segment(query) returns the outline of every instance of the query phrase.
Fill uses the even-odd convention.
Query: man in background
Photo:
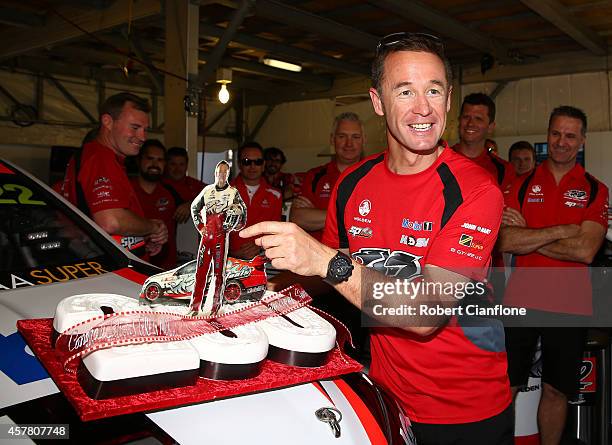
[[[187,175],[188,165],[188,154],[186,149],[181,147],[171,147],[166,154],[166,171],[163,180],[164,184],[171,186],[180,195],[183,204],[177,207],[175,215],[176,222],[180,224],[186,222],[190,217],[190,205],[194,198],[199,194],[206,184],[197,179]]]
[[[269,147],[264,150],[265,167],[264,172],[264,177],[270,185],[281,190],[283,196],[283,200],[290,200],[293,196],[294,176],[290,173],[282,172],[283,165],[286,163],[286,158],[282,150],[276,147]]]
[[[509,160],[515,168],[516,175],[519,177],[530,173],[535,167],[535,149],[528,141],[520,141],[513,143],[509,150]]]
[[[161,181],[163,176],[166,162],[166,151],[164,146],[159,140],[149,139],[142,145],[137,161],[139,176],[130,180],[146,217],[149,218],[162,220],[168,228],[168,241],[163,247],[160,253],[151,257],[150,262],[166,270],[176,267],[177,258],[176,243],[176,223],[174,219],[176,208],[182,201],[176,192],[167,188]]]
[[[459,120],[459,131],[460,141],[452,147],[456,151],[471,159],[490,173],[503,192],[509,187],[515,177],[514,168],[509,162],[502,159],[487,146],[487,139],[492,133],[495,127],[495,121],[496,109],[495,104],[489,96],[483,93],[472,93],[465,97],[462,104]]]
[[[95,223],[112,236],[122,245],[143,258],[159,253],[168,238],[168,230],[162,220],[146,218],[138,199],[128,179],[124,166],[125,157],[137,155],[146,137],[145,133],[149,123],[150,106],[146,100],[130,93],[124,92],[109,97],[100,108],[100,127],[95,140],[86,144],[69,162],[61,193],[85,213],[91,217]]]
[[[352,112],[345,112],[335,118],[330,136],[330,142],[334,145],[335,154],[332,160],[328,163],[312,169],[307,172],[301,187],[301,194],[294,199],[291,207],[290,220],[307,231],[317,239],[321,239],[327,213],[327,209],[332,190],[341,173],[347,168],[361,160],[365,141],[365,136],[362,122],[357,114]]]
[[[263,148],[256,142],[248,142],[239,148],[237,157],[240,174],[232,181],[232,185],[237,188],[243,201],[246,205],[247,212],[246,227],[262,221],[281,221],[282,197],[280,190],[270,186],[263,176],[264,168]],[[253,239],[244,239],[239,237],[237,232],[233,232],[230,236],[230,243],[229,247],[230,255],[237,258],[250,260],[260,253],[260,247],[255,244]]]

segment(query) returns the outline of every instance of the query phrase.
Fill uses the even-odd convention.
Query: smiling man
[[[363,124],[356,113],[346,111],[335,118],[330,136],[330,142],[334,146],[335,156],[329,163],[314,168],[308,171],[303,182],[300,195],[293,199],[290,216],[290,220],[311,233],[315,238],[320,239],[323,233],[331,192],[341,173],[349,167],[362,159],[365,140]]]
[[[487,148],[487,139],[492,133],[495,127],[496,106],[493,101],[488,95],[481,93],[472,93],[465,97],[462,104],[459,120],[459,129],[460,141],[454,145],[453,149],[469,158],[488,171],[503,191],[507,190],[515,177],[514,166],[507,161],[501,158],[495,153]]]
[[[412,33],[396,33],[383,38],[378,44],[372,68],[371,98],[375,112],[386,119],[388,149],[346,169],[338,181],[331,197],[323,239],[320,243],[294,224],[265,222],[243,230],[240,236],[255,236],[274,267],[288,269],[300,275],[321,277],[367,316],[371,327],[371,377],[396,397],[410,418],[417,441],[420,445],[469,444],[513,444],[512,417],[502,325],[496,320],[480,319],[476,326],[463,317],[445,315],[450,312],[459,313],[459,295],[444,293],[436,289],[446,288],[459,289],[480,283],[486,276],[500,223],[503,203],[502,194],[489,174],[465,157],[455,152],[441,139],[450,105],[452,73],[441,41],[434,36]],[[411,295],[402,292],[396,280],[409,280],[423,284]],[[379,315],[376,306],[402,310],[399,315]],[[422,306],[441,311],[439,316],[422,316]],[[375,289],[388,289],[383,297],[372,297]]]
[[[501,250],[515,255],[515,268],[509,280],[504,302],[508,305],[537,309],[545,322],[551,313],[572,314],[576,316],[592,315],[592,290],[588,267],[602,243],[607,229],[608,188],[589,174],[575,160],[586,139],[587,118],[582,110],[569,106],[562,106],[553,110],[550,116],[547,137],[549,157],[531,173],[516,180],[507,195],[499,246]],[[568,398],[574,396],[578,388],[579,373],[586,332],[584,328],[550,327],[509,328],[506,337],[510,381],[515,395],[518,387],[527,381],[537,340],[541,337],[543,368],[543,388],[538,411],[538,425],[542,445],[559,444],[564,429]]]
[[[167,240],[168,234],[167,227],[161,220],[146,218],[126,174],[124,165],[125,157],[137,155],[146,138],[146,130],[149,124],[148,115],[150,108],[146,100],[130,93],[119,93],[108,98],[100,108],[100,125],[96,139],[86,144],[70,161],[62,187],[62,194],[97,223],[104,230],[115,237],[123,245],[141,256],[157,254]]]

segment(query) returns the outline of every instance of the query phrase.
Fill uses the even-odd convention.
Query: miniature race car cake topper
[[[220,161],[215,168],[215,183],[205,187],[193,201],[191,207],[191,212],[194,223],[201,236],[196,265],[195,283],[190,304],[190,315],[194,316],[203,315],[214,315],[218,313],[222,303],[225,287],[225,270],[227,258],[229,232],[242,229],[245,225],[247,217],[246,207],[237,189],[229,185],[228,180],[230,165],[225,161]],[[209,281],[208,294],[204,295],[206,288]]]

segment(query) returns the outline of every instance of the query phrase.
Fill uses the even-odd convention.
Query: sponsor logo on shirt
[[[353,217],[354,221],[360,222],[363,223],[370,224],[372,223],[371,219],[364,218],[358,217]]]
[[[488,235],[491,233],[491,229],[473,224],[472,223],[464,222],[461,227],[464,228],[471,230],[477,231],[484,234]]]
[[[264,198],[261,203],[261,206],[264,208],[269,208],[270,206],[270,204],[268,200]]]
[[[348,232],[350,234],[354,237],[358,237],[371,238],[373,233],[371,228],[367,227],[363,227],[351,226],[351,227]]]
[[[357,262],[367,267],[371,267],[374,269],[383,273],[387,276],[402,278],[410,278],[421,273],[421,269],[420,260],[423,256],[417,256],[407,252],[397,250],[392,252],[388,249],[380,248],[367,248],[362,248],[358,251],[353,253],[352,256]]]
[[[563,204],[565,204],[565,206],[572,208],[572,207],[583,208],[586,206],[582,203],[577,202],[573,201],[567,201]]]
[[[529,203],[542,203],[544,202],[544,198],[528,198],[527,201]]]
[[[109,182],[109,178],[103,176],[98,178],[94,181],[94,185],[96,186],[97,185],[105,184]]]
[[[402,218],[402,228],[409,229],[416,231],[433,231],[433,223],[430,221],[419,222],[417,221],[412,221],[408,218]]]
[[[424,247],[428,246],[429,238],[416,238],[410,235],[401,235],[400,242],[402,244],[415,247]]]
[[[473,236],[465,234],[461,234],[459,241],[458,239],[458,244],[467,247],[477,250],[482,250],[483,248],[482,242],[474,239]]]
[[[464,250],[452,247],[448,250],[452,253],[462,256],[466,256],[470,258],[480,261],[484,258],[483,257],[472,252],[468,252]]]
[[[587,195],[586,191],[582,190],[572,189],[571,190],[567,190],[563,195],[565,199],[570,199],[578,201],[587,201]]]
[[[537,194],[541,192],[542,188],[540,185],[533,185],[532,188],[532,192]]]
[[[360,204],[358,209],[361,216],[366,216],[370,213],[372,205],[370,201],[366,199],[365,198]]]

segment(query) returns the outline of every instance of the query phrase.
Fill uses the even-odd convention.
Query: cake
[[[268,318],[256,323],[267,335],[269,344],[268,353],[268,358],[277,362],[289,365],[303,367],[315,367],[324,365],[328,361],[330,352],[335,347],[336,335],[335,329],[329,322],[307,307],[302,307],[286,315]]]

